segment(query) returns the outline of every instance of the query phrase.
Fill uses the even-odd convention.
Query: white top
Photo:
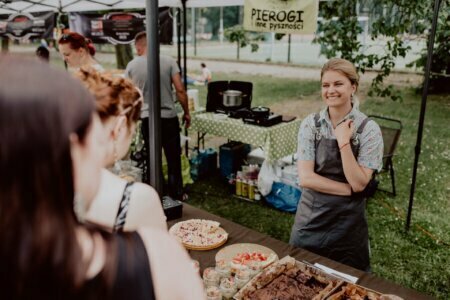
[[[167,230],[166,218],[164,214],[159,196],[153,188],[146,184],[136,182],[132,187],[130,198],[129,207],[124,228],[125,231],[132,231],[142,227],[146,227]],[[89,221],[111,229],[113,228],[119,206],[127,181],[115,175],[108,170],[104,169],[101,176],[101,183],[96,197],[93,201],[87,213],[87,220]]]

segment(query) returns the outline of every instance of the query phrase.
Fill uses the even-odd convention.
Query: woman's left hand
[[[334,130],[334,131],[339,147],[342,147],[344,144],[349,143],[354,131],[354,125],[353,120],[350,119],[343,122],[337,126]]]

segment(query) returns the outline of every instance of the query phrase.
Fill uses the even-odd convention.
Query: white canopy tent
[[[146,27],[148,38],[147,66],[149,75],[147,85],[150,91],[144,95],[145,102],[149,104],[149,138],[148,142],[149,158],[150,183],[162,197],[161,158],[161,145],[159,133],[160,123],[159,117],[160,113],[160,103],[154,99],[160,99],[159,90],[159,44],[153,42],[158,40],[158,7],[170,7],[181,8],[183,12],[183,24],[186,24],[186,8],[207,7],[242,6],[245,0],[129,0],[0,0],[0,14],[10,14],[54,11],[61,14],[70,12],[101,11],[132,9],[146,9],[146,18],[148,21]],[[186,72],[186,45],[184,42],[183,61],[184,69]],[[183,26],[183,40],[186,41],[186,26]]]
[[[145,0],[21,0],[17,1],[13,0],[0,0],[0,14],[6,14],[40,12],[46,11],[65,12],[99,11],[106,10],[115,10],[140,8],[142,9],[146,7]],[[186,0],[186,7],[212,7],[235,6],[241,6],[244,4],[244,0]],[[160,0],[158,4],[161,7],[182,7],[182,0]]]

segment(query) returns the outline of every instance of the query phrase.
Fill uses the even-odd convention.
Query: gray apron
[[[306,249],[317,254],[364,271],[370,271],[368,239],[368,228],[365,213],[365,198],[359,195],[344,196],[331,195],[304,188],[302,192],[290,238],[290,244]],[[332,180],[347,183],[344,173],[338,144],[335,139],[328,139],[321,137],[319,129],[320,125],[317,114],[315,118],[317,132],[315,142],[315,173]],[[359,149],[359,142],[358,137],[362,132],[368,120],[366,118],[358,128],[356,137],[350,143],[353,154],[357,157]]]

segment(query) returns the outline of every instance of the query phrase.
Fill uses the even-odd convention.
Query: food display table
[[[318,263],[359,278],[357,284],[376,291],[387,294],[395,294],[405,299],[433,299],[433,298],[415,291],[398,285],[364,272],[325,258],[300,248],[296,248],[285,243],[225,219],[184,203],[182,218],[168,222],[169,227],[177,222],[190,219],[204,219],[217,221],[221,223],[221,227],[225,229],[229,234],[227,242],[222,247],[207,251],[200,251],[188,250],[191,258],[199,261],[201,270],[215,265],[215,255],[223,247],[237,243],[255,243],[269,248],[275,251],[280,258],[289,255],[295,258],[299,261],[305,261],[312,264]]]
[[[203,134],[209,134],[228,138],[228,139],[262,147],[265,153],[265,158],[271,161],[278,159],[296,152],[297,146],[297,137],[301,121],[299,118],[290,122],[285,122],[269,127],[263,127],[254,125],[246,124],[240,119],[235,119],[209,112],[192,114],[191,129]]]

